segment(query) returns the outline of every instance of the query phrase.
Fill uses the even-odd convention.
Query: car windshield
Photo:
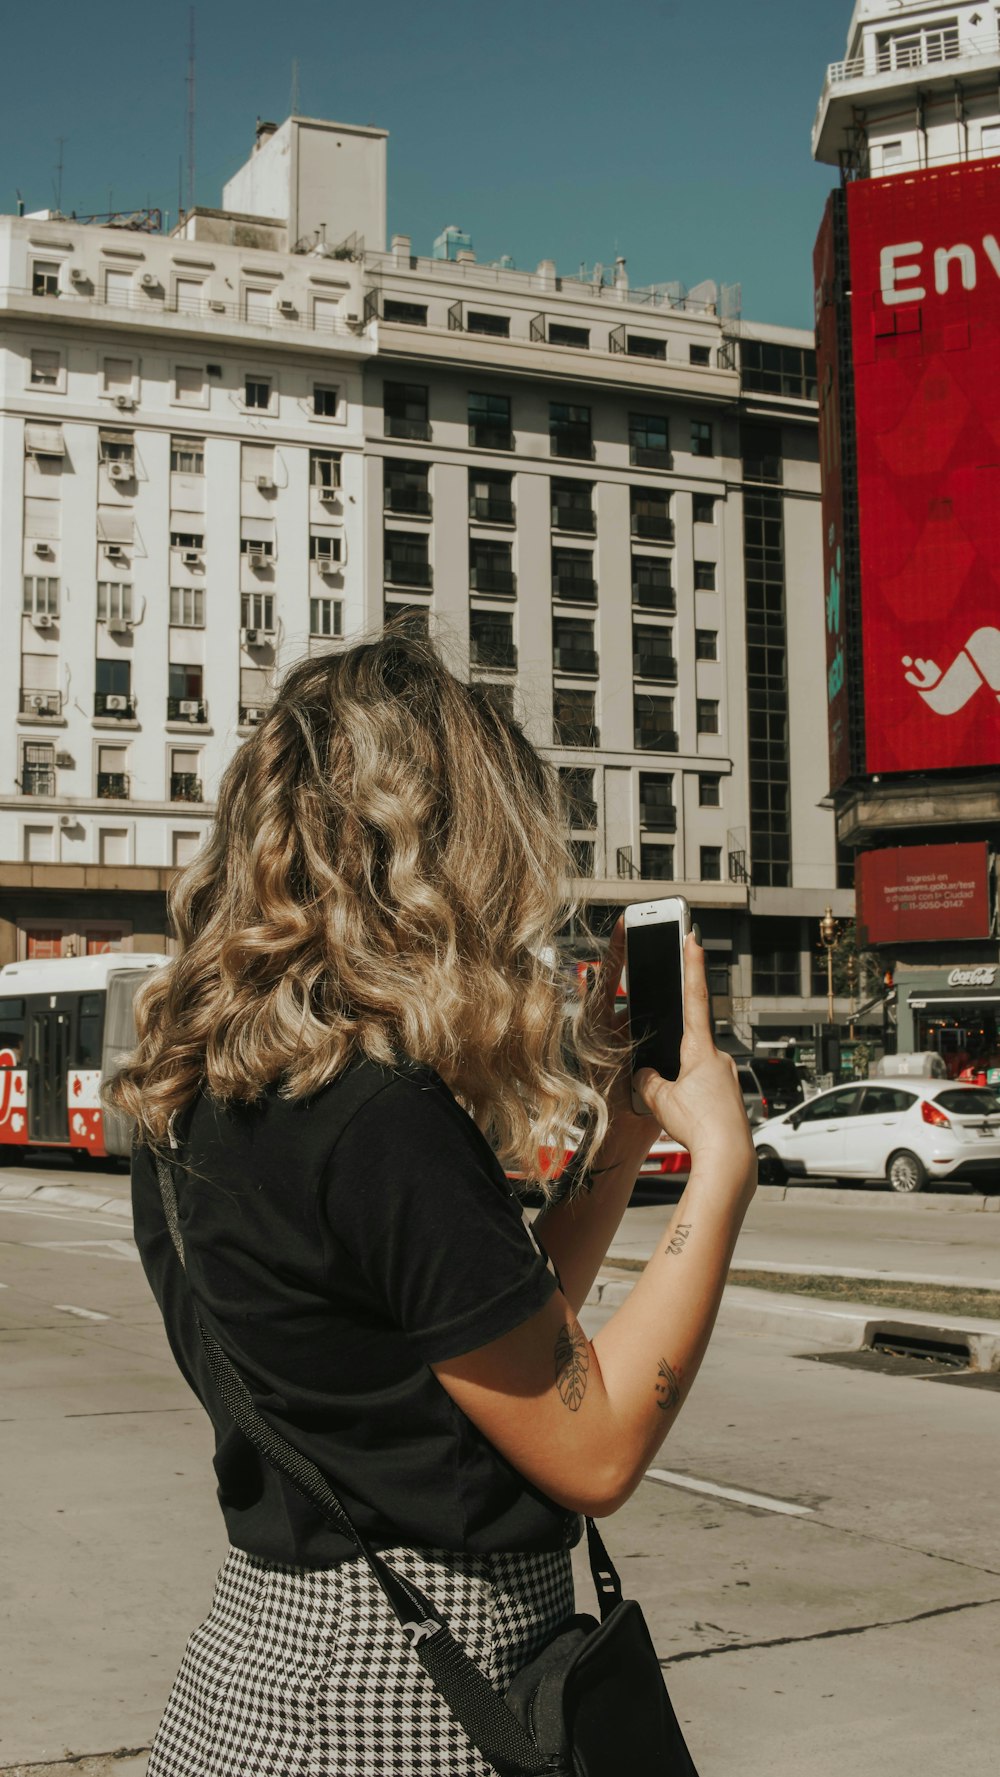
[[[963,1088],[959,1087],[938,1094],[934,1101],[942,1110],[958,1115],[1000,1115],[1000,1098],[994,1092],[972,1086]]]

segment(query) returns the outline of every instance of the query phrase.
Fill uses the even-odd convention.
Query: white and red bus
[[[151,971],[168,961],[163,954],[108,952],[85,957],[23,961],[0,967],[0,1160],[10,1161],[31,1148],[66,1149],[75,1157],[129,1156],[132,1130],[127,1121],[102,1109],[99,1088],[134,1046],[136,1037],[133,1004],[136,992]]]

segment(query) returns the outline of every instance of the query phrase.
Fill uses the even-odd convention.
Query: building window
[[[667,491],[656,488],[633,487],[630,491],[631,517],[631,533],[633,537],[653,541],[672,542],[674,537],[674,527],[670,512],[670,496]]]
[[[594,769],[571,767],[559,767],[559,783],[568,823],[571,828],[594,829],[597,825],[597,805],[594,792]]]
[[[394,600],[386,600],[384,604],[384,617],[386,622],[392,622],[418,639],[427,640],[430,630],[430,609],[428,603],[415,604]]]
[[[341,601],[332,597],[310,597],[310,637],[337,638],[342,637],[342,613],[343,609]]]
[[[554,745],[568,747],[596,747],[600,745],[595,713],[595,693],[589,690],[557,688],[554,694]]]
[[[779,494],[747,490],[744,494],[744,544],[746,599],[748,698],[748,747],[751,875],[754,883],[763,886],[791,886],[790,767],[788,737],[788,704],[782,499]]]
[[[204,549],[204,531],[178,531],[171,530],[170,535],[170,547],[200,555]]]
[[[204,627],[204,590],[199,587],[170,587],[170,624],[179,627]]]
[[[695,629],[695,654],[696,660],[705,661],[718,661],[718,632],[710,629]]]
[[[386,382],[383,386],[383,428],[385,436],[428,441],[431,435],[429,420],[429,394],[427,386],[396,382]]]
[[[692,509],[693,523],[716,524],[716,515],[717,501],[715,497],[696,493],[693,497]]]
[[[594,558],[591,550],[552,548],[552,598],[577,603],[596,603],[597,587],[594,572]]]
[[[565,531],[592,534],[596,531],[596,520],[593,508],[593,483],[575,480],[559,480],[553,479],[551,483],[551,520],[553,528]]]
[[[97,771],[96,794],[99,799],[127,799],[130,792],[128,768],[128,750],[126,746],[102,745],[97,748]]]
[[[204,296],[204,280],[176,277],[174,285],[174,306],[177,312],[184,313],[201,314]]]
[[[674,881],[674,846],[670,844],[651,844],[643,842],[640,846],[640,877],[645,880],[662,881]]]
[[[129,718],[134,715],[135,701],[131,693],[131,662],[126,658],[99,658],[96,662],[95,699],[94,712],[97,717]]]
[[[548,341],[550,345],[580,349],[590,349],[590,329],[556,322],[550,322],[548,329]]]
[[[855,889],[856,854],[851,848],[838,841],[836,847],[836,884],[838,888]]]
[[[319,490],[338,490],[341,485],[341,458],[339,453],[311,451],[310,456],[310,484]]]
[[[512,544],[508,542],[487,541],[474,537],[469,544],[470,586],[477,592],[505,596],[514,596],[516,589],[516,579],[512,564]]]
[[[469,470],[469,515],[471,519],[483,524],[513,524],[516,517],[512,496],[513,478],[510,473]]]
[[[134,378],[134,360],[115,357],[106,357],[103,361],[102,378],[104,394],[128,401],[133,394]]]
[[[630,333],[627,338],[627,354],[649,359],[666,360],[667,356],[667,345],[666,340]]]
[[[549,426],[551,455],[559,457],[590,459],[594,453],[591,429],[591,408],[582,405],[552,401],[549,405]]]
[[[33,296],[57,296],[59,292],[59,263],[37,260],[32,263],[31,288]]]
[[[594,841],[572,838],[569,843],[572,873],[574,877],[589,879],[594,877],[595,848]]]
[[[595,628],[592,620],[558,616],[553,618],[553,664],[556,672],[571,674],[596,674],[598,670],[598,657],[595,647]]]
[[[752,977],[752,991],[754,995],[797,997],[801,994],[801,938],[799,922],[794,919],[758,918],[751,921]]]
[[[54,390],[58,390],[61,376],[61,363],[59,351],[44,349],[32,349],[30,356],[30,383],[32,387]]]
[[[171,863],[174,868],[184,868],[194,862],[200,848],[201,835],[193,831],[173,831],[171,838]]]
[[[1000,153],[1000,124],[983,124],[981,131],[980,151],[983,158]],[[898,147],[901,159],[902,143],[885,143],[883,147],[883,163],[884,165],[888,149]]]
[[[118,464],[127,469],[130,473],[134,471],[134,457],[135,449],[133,433],[102,428],[99,432],[99,460],[104,465]]]
[[[383,464],[383,505],[387,512],[429,516],[431,512],[431,497],[429,489],[430,466],[426,463],[386,459]]]
[[[717,568],[716,563],[697,559],[694,564],[694,583],[696,590],[717,590]]]
[[[429,538],[425,532],[385,531],[384,539],[385,580],[390,583],[430,589],[432,583],[432,570],[429,560]]]
[[[60,582],[58,578],[29,576],[23,581],[23,613],[34,618],[40,617],[57,618],[59,614],[60,596]]]
[[[691,344],[689,348],[689,362],[692,366],[707,367],[711,366],[711,347],[707,345]]]
[[[676,606],[676,601],[673,587],[671,563],[669,557],[646,557],[633,555],[632,560],[632,603],[642,608],[674,613]]]
[[[707,458],[713,456],[713,430],[711,422],[692,420],[690,434],[691,442],[691,454],[697,457]]]
[[[696,730],[699,735],[716,735],[720,732],[719,725],[719,712],[720,706],[718,700],[698,698],[696,702]]]
[[[264,565],[270,566],[275,558],[275,543],[273,537],[252,534],[241,537],[240,550],[243,557],[249,558],[251,567],[257,564],[254,558],[263,558]],[[256,522],[252,520],[243,520],[248,529]]]
[[[722,882],[722,847],[716,845],[702,846],[700,848],[700,866],[699,870],[700,880],[704,882]]]
[[[244,407],[248,410],[267,411],[271,404],[271,379],[248,374],[244,379]]]
[[[97,583],[97,622],[131,624],[133,620],[133,589],[131,584],[120,582],[104,582]]]
[[[783,477],[782,442],[780,427],[767,426],[747,426],[742,429],[741,442],[744,479],[750,481],[781,484]]]
[[[515,720],[514,703],[514,690],[513,685],[479,680],[475,687],[476,693],[506,722],[511,723]]]
[[[746,339],[740,343],[740,360],[741,380],[744,390],[782,396],[788,398],[815,401],[818,393],[815,349],[787,346]]]
[[[670,460],[667,417],[632,413],[628,419],[630,462],[633,466],[652,468],[670,468]]]
[[[21,749],[21,764],[20,783],[22,795],[30,796],[53,796],[56,791],[55,744],[48,742],[23,742]]]
[[[172,472],[200,476],[204,474],[204,439],[173,436],[170,442],[170,467]]]
[[[241,625],[244,630],[270,634],[275,632],[275,595],[271,593],[254,592],[241,594]]]
[[[253,483],[263,492],[275,491],[275,448],[272,444],[246,443],[241,446],[241,482],[246,483]]]
[[[647,830],[672,832],[676,831],[677,817],[673,796],[673,774],[655,774],[642,772],[639,776],[640,825]]]
[[[339,390],[336,386],[323,384],[313,384],[313,413],[315,417],[336,418],[339,404]]]
[[[426,326],[428,311],[426,305],[385,297],[383,304],[382,317],[386,322],[417,326]]]
[[[472,665],[493,669],[514,669],[518,665],[513,628],[513,614],[472,609],[470,613],[470,661]]]
[[[109,268],[104,271],[104,301],[110,306],[130,306],[133,293],[133,279],[131,271]]]
[[[698,778],[699,800],[699,806],[706,807],[721,807],[721,774],[712,774],[699,774]]]
[[[513,449],[513,441],[510,398],[502,395],[469,393],[468,404],[469,444],[476,448],[508,451]]]
[[[205,721],[206,709],[204,701],[204,676],[202,665],[171,662],[168,667],[167,721]]]
[[[205,397],[205,373],[201,366],[176,365],[174,369],[174,404],[185,404],[199,406],[204,405]]]
[[[339,533],[311,533],[309,540],[309,559],[327,570],[333,570],[343,562],[343,536]]]
[[[467,332],[505,338],[509,338],[510,328],[509,317],[487,312],[467,310],[465,326]]]
[[[669,752],[677,752],[678,738],[674,724],[674,698],[657,696],[646,693],[636,693],[634,697],[634,745],[636,749]]]

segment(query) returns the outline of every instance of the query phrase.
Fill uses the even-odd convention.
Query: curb
[[[897,1331],[926,1335],[930,1340],[967,1345],[971,1368],[982,1371],[1000,1371],[1000,1321],[963,1322],[901,1309],[881,1309],[865,1303],[831,1303],[825,1306],[743,1286],[726,1285],[720,1310],[720,1320],[731,1320],[740,1334],[794,1334],[796,1338],[845,1350],[859,1350],[871,1344],[876,1335]],[[585,1305],[614,1309],[624,1303],[635,1284],[600,1272]]]
[[[129,1197],[108,1197],[102,1193],[66,1185],[35,1184],[26,1180],[0,1182],[0,1199],[28,1202],[45,1202],[90,1212],[103,1211],[130,1221],[133,1214]],[[0,1777],[4,1776],[0,1767]]]
[[[1000,1213],[1000,1192],[988,1194],[973,1191],[925,1192],[904,1195],[890,1190],[880,1190],[860,1185],[853,1189],[836,1186],[776,1185],[757,1186],[756,1198],[765,1202],[786,1202],[794,1204],[820,1204],[885,1209],[892,1205],[923,1211]]]

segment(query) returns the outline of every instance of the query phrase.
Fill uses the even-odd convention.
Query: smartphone
[[[628,1002],[629,1032],[633,1045],[632,1073],[649,1066],[667,1080],[675,1080],[680,1070],[680,1048],[683,1032],[684,964],[684,938],[691,929],[690,904],[680,895],[632,905],[625,908],[625,966]],[[639,1114],[647,1114],[645,1105],[632,1081],[632,1107]]]

